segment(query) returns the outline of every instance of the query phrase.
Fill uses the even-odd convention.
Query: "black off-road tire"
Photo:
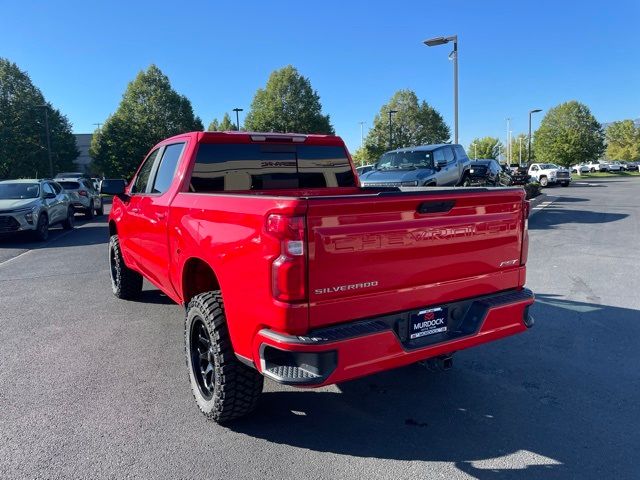
[[[143,278],[139,273],[128,268],[125,264],[121,251],[117,234],[110,237],[109,248],[109,260],[111,284],[113,293],[117,298],[128,300],[137,298],[140,294],[142,290]]]
[[[90,203],[89,207],[84,211],[86,218],[91,219],[94,217],[94,211],[95,209],[93,199]]]
[[[104,214],[104,199],[101,203],[101,204],[100,208],[96,209],[95,210],[96,217],[97,216],[103,216]]]
[[[462,179],[459,185],[463,187],[470,187],[471,185],[471,180],[468,174],[465,174]]]
[[[63,228],[66,230],[70,230],[74,229],[75,225],[75,213],[73,207],[69,207],[66,220],[62,223]]]
[[[46,213],[41,213],[38,218],[36,229],[33,233],[36,240],[41,241],[46,241],[49,236],[49,222],[48,217]]]
[[[193,296],[187,308],[185,326],[185,351],[189,380],[193,396],[199,409],[207,418],[220,424],[227,423],[251,413],[257,406],[263,387],[264,378],[258,371],[240,362],[234,354],[227,326],[222,297],[219,291],[212,291]]]

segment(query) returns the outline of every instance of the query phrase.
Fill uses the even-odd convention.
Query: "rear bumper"
[[[408,330],[409,318],[419,310],[407,311],[372,319],[361,320],[312,331],[307,336],[292,336],[265,329],[258,332],[254,341],[253,362],[262,374],[280,383],[306,387],[315,387],[337,383],[406,365],[430,358],[445,355],[521,332],[533,325],[533,319],[529,315],[529,307],[534,303],[534,295],[530,290],[521,289],[473,298],[438,306],[448,307],[449,331],[413,340],[409,339]]]

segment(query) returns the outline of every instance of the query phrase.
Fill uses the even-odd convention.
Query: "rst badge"
[[[428,309],[419,311],[417,314],[413,314],[410,319],[409,337],[410,341],[425,336],[447,332],[448,310],[446,307],[438,307],[436,308]]]

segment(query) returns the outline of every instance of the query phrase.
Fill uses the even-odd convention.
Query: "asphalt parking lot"
[[[568,188],[547,188],[547,202],[530,220],[528,286],[536,292],[535,327],[524,334],[457,354],[452,371],[434,374],[415,366],[315,391],[295,390],[267,381],[262,403],[254,416],[226,428],[205,421],[191,398],[183,354],[183,311],[148,284],[139,302],[118,301],[110,292],[107,261],[107,229],[104,219],[84,222],[73,232],[55,232],[44,246],[22,240],[0,240],[0,478],[295,478],[388,479],[392,478],[565,479],[640,478],[637,449],[640,444],[640,272],[640,180],[614,179],[580,181]]]

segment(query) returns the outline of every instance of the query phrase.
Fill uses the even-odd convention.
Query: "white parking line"
[[[546,208],[557,200],[557,197],[547,196],[548,200],[546,200],[535,206],[532,210],[530,214],[530,217]]]

